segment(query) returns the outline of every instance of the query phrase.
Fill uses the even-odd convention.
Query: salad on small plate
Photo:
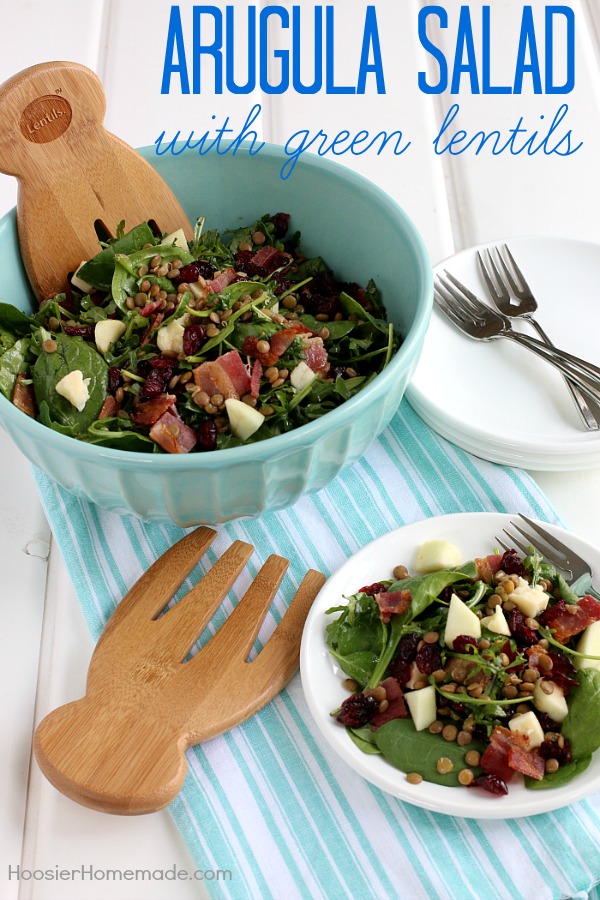
[[[343,759],[368,780],[404,800],[442,813],[487,818],[525,816],[565,806],[600,787],[600,651],[600,601],[592,595],[579,596],[533,546],[526,553],[500,547],[496,539],[510,523],[510,516],[489,513],[451,515],[418,522],[383,536],[354,555],[324,586],[307,619],[301,649],[302,682],[309,706],[321,733]],[[598,569],[600,552],[552,525],[548,528]]]

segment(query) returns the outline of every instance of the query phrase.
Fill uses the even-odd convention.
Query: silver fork
[[[530,547],[535,547],[542,555],[545,561],[560,569],[567,574],[571,586],[578,595],[591,594],[600,600],[599,588],[594,585],[594,574],[590,564],[557,538],[537,523],[524,515],[519,513],[520,518],[528,525],[530,530],[524,529],[521,525],[511,521],[510,526],[519,532],[520,538],[505,529],[502,530],[511,543],[511,548],[497,535],[496,540],[505,550],[513,548],[518,549],[526,556]],[[525,543],[521,539],[525,538]]]
[[[537,332],[543,342],[550,347],[554,347],[553,343],[532,314],[537,310],[538,304],[507,245],[503,244],[477,252],[479,264],[492,301],[501,313],[510,317],[518,317],[527,321]],[[600,408],[592,410],[583,394],[571,380],[564,375],[565,383],[586,427],[590,430],[598,430],[600,426]]]
[[[529,336],[513,330],[509,319],[485,304],[448,272],[444,271],[446,277],[436,276],[434,287],[434,298],[437,306],[462,332],[475,339],[488,341],[503,337],[525,346],[539,356],[552,364],[576,383],[578,387],[591,397],[596,403],[600,403],[600,368],[569,353],[547,345]]]

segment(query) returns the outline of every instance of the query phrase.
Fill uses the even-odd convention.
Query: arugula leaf
[[[107,418],[93,422],[86,433],[79,436],[85,443],[99,444],[109,447],[136,452],[157,452],[157,444],[148,436],[136,432],[129,420],[118,417]]]
[[[348,316],[353,315],[360,320],[369,322],[376,329],[383,332],[388,336],[388,323],[382,319],[377,319],[370,314],[361,304],[349,295],[342,291],[340,294],[340,300],[343,312]]]

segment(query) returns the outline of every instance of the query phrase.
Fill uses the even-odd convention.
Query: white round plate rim
[[[451,441],[455,435],[459,446],[479,456],[509,465],[522,465],[529,468],[561,471],[592,467],[600,464],[600,431],[588,432],[579,423],[578,414],[558,374],[525,350],[507,341],[477,342],[463,335],[435,309],[419,363],[406,393],[407,399],[432,428]],[[475,393],[494,383],[501,398],[503,376],[514,376],[515,366],[508,371],[505,353],[515,354],[511,359],[543,376],[521,381],[521,387],[534,396],[541,380],[555,379],[556,392],[550,395],[570,421],[554,421],[555,428],[564,429],[564,433],[544,433],[537,422],[535,434],[527,435],[528,421],[535,421],[535,404],[528,404],[528,414],[517,428],[503,430],[502,421],[518,418],[518,398],[507,398],[502,415],[497,417],[498,429],[481,423],[481,418],[470,420],[468,400],[477,397],[472,407],[489,414],[495,409],[494,396],[484,398]],[[531,236],[522,236],[487,242],[462,250],[434,266],[435,274],[447,268],[485,300],[487,295],[483,281],[475,282],[473,272],[463,275],[465,268],[475,267],[476,251],[504,243],[509,244],[527,278],[530,268],[527,258],[533,253],[539,268],[539,258],[547,257],[550,265],[555,260],[583,257],[600,278],[600,244],[571,238]],[[437,379],[427,382],[428,375],[435,375],[435,340],[442,337],[453,356],[466,366],[484,351],[488,375],[476,380],[470,380],[461,405],[442,393],[446,388]],[[548,279],[540,291],[540,272],[531,285],[540,305],[536,315],[546,326],[549,314],[557,315],[558,302],[552,304],[550,296],[555,279]],[[535,336],[533,330],[524,323],[514,320],[516,329]],[[538,400],[544,403],[549,401],[545,387],[538,392]],[[558,344],[565,341],[563,331],[559,341],[555,327],[548,329]],[[587,352],[572,344],[564,347],[585,356]],[[593,292],[593,282],[587,293]]]
[[[328,579],[311,608],[304,627],[300,653],[300,668],[303,691],[311,714],[322,736],[343,762],[371,783],[397,798],[430,811],[464,818],[497,819],[519,818],[552,811],[571,804],[600,789],[600,752],[596,753],[588,769],[567,785],[547,790],[527,790],[522,783],[510,783],[508,796],[496,797],[474,789],[445,787],[424,782],[414,786],[408,782],[405,774],[379,756],[362,753],[330,715],[347,694],[342,685],[343,676],[329,652],[325,641],[326,609],[343,604],[342,594],[352,594],[363,584],[390,577],[393,565],[410,563],[419,544],[429,539],[445,539],[457,544],[467,559],[493,552],[496,545],[493,538],[517,515],[501,513],[456,513],[417,521],[387,533],[366,545],[351,557]],[[600,571],[600,550],[565,529],[543,522],[543,526],[565,542],[590,563],[593,571]]]

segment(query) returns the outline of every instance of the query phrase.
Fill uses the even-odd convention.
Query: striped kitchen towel
[[[363,781],[325,745],[311,719],[298,676],[277,699],[240,727],[189,752],[189,773],[182,792],[170,809],[200,869],[231,870],[232,880],[205,882],[214,897],[266,900],[380,898],[536,898],[587,897],[600,879],[600,793],[561,811],[512,821],[475,821],[439,815],[405,804]],[[360,461],[345,470],[327,489],[306,497],[287,510],[223,525],[207,557],[211,566],[233,539],[247,540],[256,547],[256,554],[210,626],[216,631],[257,571],[252,564],[276,551],[293,561],[279,594],[290,597],[308,564],[329,574],[365,543],[399,526],[429,516],[464,511],[521,512],[556,522],[556,513],[532,480],[522,472],[478,460],[434,434],[404,402],[390,425]],[[131,517],[123,518],[69,495],[41,473],[36,473],[48,518],[65,559],[92,634],[98,638],[117,602],[151,562],[183,535],[175,525],[147,525]],[[279,599],[264,626],[263,640],[285,611]]]

